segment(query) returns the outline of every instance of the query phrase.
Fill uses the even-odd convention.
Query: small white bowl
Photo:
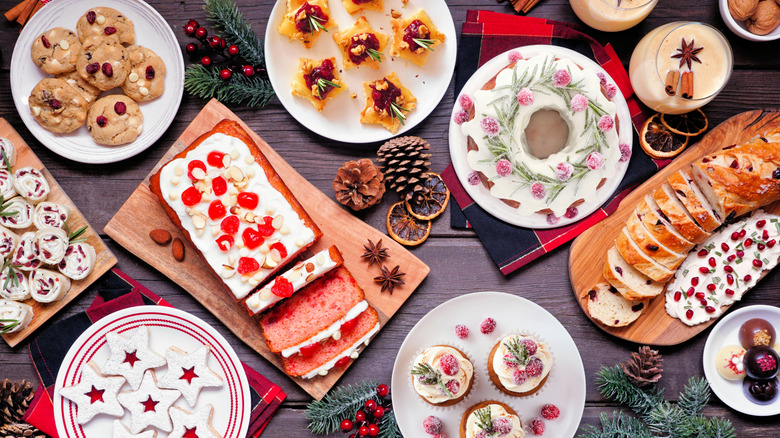
[[[734,33],[744,39],[752,41],[771,41],[780,39],[780,26],[779,26],[767,35],[757,35],[748,31],[744,22],[739,22],[734,19],[729,11],[728,4],[728,0],[719,0],[720,15],[729,29]],[[772,0],[763,0],[766,1],[774,1]]]

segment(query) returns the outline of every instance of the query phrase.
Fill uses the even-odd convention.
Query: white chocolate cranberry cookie
[[[128,56],[130,63],[130,72],[121,87],[124,93],[137,101],[147,101],[155,99],[163,94],[165,86],[165,81],[166,67],[162,59],[152,50],[142,46],[134,45],[127,48]]]
[[[37,37],[33,42],[31,49],[31,56],[34,63],[44,72],[52,75],[56,75],[76,70],[76,63],[81,47],[81,43],[76,34],[68,29],[61,27],[57,27],[48,30]]]
[[[89,103],[94,102],[101,92],[101,90],[87,82],[76,70],[56,76],[57,78],[65,80],[72,87]]]
[[[72,87],[64,79],[47,78],[42,80],[34,87],[28,100],[31,113],[39,124],[48,130],[57,133],[67,133],[78,129],[84,122],[87,111],[87,101]]]
[[[89,38],[94,36],[105,38],[115,39],[122,44],[129,45],[135,42],[134,26],[131,20],[118,11],[114,9],[106,7],[95,7],[85,12],[79,19],[77,23],[77,30],[79,38],[83,43]]]
[[[86,126],[88,131],[96,143],[103,145],[119,145],[132,142],[141,134],[143,125],[143,116],[137,103],[129,97],[122,95],[110,95],[97,100],[89,109]]]
[[[130,67],[127,50],[115,40],[92,37],[83,42],[82,48],[77,61],[77,70],[82,78],[92,85],[103,91],[117,87],[123,84],[129,73]]]

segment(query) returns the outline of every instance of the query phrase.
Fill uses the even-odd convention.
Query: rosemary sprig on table
[[[452,397],[453,395],[442,381],[440,372],[434,369],[429,364],[421,363],[414,366],[411,372],[414,375],[420,376],[420,383],[427,384],[437,385],[442,388],[447,396]]]

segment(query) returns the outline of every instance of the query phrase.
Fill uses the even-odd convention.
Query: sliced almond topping
[[[175,175],[180,176],[184,175],[185,172],[183,167],[181,165],[177,165],[174,170]]]
[[[238,159],[240,157],[240,153],[237,149],[233,149],[230,153],[230,157],[234,160]]]
[[[250,286],[255,286],[259,285],[260,281],[255,279],[255,277],[253,277],[248,280],[248,284],[252,285]]]
[[[214,225],[211,227],[211,231],[212,237],[217,237],[220,233],[221,231],[219,226],[218,225]]]
[[[249,249],[245,247],[244,247],[239,250],[239,255],[242,257],[247,257],[249,254]]]
[[[253,168],[249,168],[246,173],[249,178],[254,178],[256,174],[255,169]]]
[[[308,273],[313,272],[315,268],[314,264],[313,264],[310,262],[306,264],[305,268]]]
[[[257,271],[253,276],[253,278],[257,280],[257,281],[261,281],[264,277],[265,276],[263,272]]]
[[[326,257],[324,253],[319,253],[321,254],[318,254],[315,260],[316,264],[320,266],[323,266],[326,262]],[[303,245],[298,245],[301,246]]]
[[[225,265],[223,265],[223,268],[221,272],[221,276],[226,279],[232,277],[236,273],[235,269],[231,266]]]
[[[245,178],[241,180],[234,183],[236,188],[241,189],[245,189],[249,182],[248,178],[244,177]]]
[[[300,237],[296,239],[295,244],[296,246],[300,248],[305,246],[306,243],[304,239]]]
[[[232,161],[232,157],[231,159],[230,155],[224,155],[222,160],[223,164],[224,167],[227,168],[229,167]]]
[[[205,179],[206,175],[205,171],[198,167],[196,167],[192,169],[191,173],[194,178],[198,180],[202,180]]]
[[[210,195],[207,193],[202,193],[201,200],[201,202],[210,202],[211,200],[211,195]]]
[[[172,177],[171,179],[171,183],[174,185],[178,185],[181,181],[181,178],[179,177]]]
[[[290,282],[294,282],[301,278],[302,274],[300,270],[294,270],[290,272],[290,273],[287,277]]]
[[[259,293],[260,299],[264,301],[269,301],[272,297],[272,293],[270,289],[268,288],[263,288]]]
[[[237,256],[234,254],[230,254],[228,257],[228,261],[231,265],[235,264],[237,260]]]
[[[209,189],[208,188],[204,181],[200,180],[198,181],[196,181],[193,185],[198,191],[202,193],[207,191]]]
[[[245,163],[250,165],[254,163],[255,160],[253,156],[250,154],[245,157]]]
[[[278,265],[277,261],[275,261],[270,257],[266,257],[263,266],[264,268],[271,269],[276,268]]]
[[[228,190],[228,194],[232,196],[238,195],[239,191],[236,187],[231,185]]]
[[[236,247],[241,248],[245,247],[245,245],[242,239],[240,239],[235,243]]]
[[[169,200],[174,201],[178,199],[179,195],[175,192],[171,191],[168,195]]]
[[[265,254],[266,254],[270,251],[270,247],[268,243],[265,243],[261,245],[259,249],[260,253]]]
[[[282,215],[278,215],[273,218],[272,224],[273,228],[278,230],[279,229],[283,226],[284,222],[284,218]]]
[[[313,281],[315,279],[315,275],[314,274],[310,274],[306,277],[306,281],[309,282]]]
[[[290,233],[290,231],[289,227],[285,225],[286,226],[282,226],[280,230],[279,230],[282,235],[286,235]]]
[[[225,205],[228,206],[233,206],[237,204],[237,196],[229,196],[225,201]]]
[[[282,258],[280,252],[276,249],[272,249],[269,254],[270,258],[272,259],[276,262],[280,262]]]
[[[233,181],[241,181],[244,177],[244,175],[240,168],[236,166],[232,166],[228,169],[227,173],[229,179]]]
[[[205,227],[206,225],[206,221],[205,217],[199,214],[192,216],[193,225],[197,228],[195,229],[201,229]]]
[[[247,222],[254,222],[256,218],[256,216],[253,212],[249,211],[248,211],[244,213],[243,214],[243,219]]]
[[[128,77],[128,80],[131,82],[137,82],[139,78],[138,74],[134,72],[131,72]]]
[[[247,283],[248,282],[250,277],[249,277],[245,275],[244,274],[241,278],[241,282],[243,283]]]
[[[255,256],[255,258],[261,266],[265,267],[265,261],[266,257],[262,255],[258,256]]]

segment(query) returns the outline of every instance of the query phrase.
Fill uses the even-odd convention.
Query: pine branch
[[[602,413],[600,417],[601,423],[601,430],[593,425],[589,425],[584,428],[584,433],[580,434],[578,438],[652,438],[653,436],[645,427],[641,421],[634,417],[625,415],[621,412],[613,412],[613,416],[611,420],[606,413]]]
[[[305,418],[310,421],[308,428],[312,433],[321,435],[332,433],[340,429],[340,421],[344,418],[350,418],[354,416],[356,411],[364,406],[365,402],[370,399],[377,400],[376,395],[377,382],[370,380],[353,385],[342,386],[333,391],[321,400],[310,403],[307,407]],[[394,416],[392,421],[396,422]],[[393,438],[391,434],[388,438]]]
[[[204,9],[217,30],[221,33],[223,38],[238,46],[241,56],[247,61],[254,66],[261,66],[265,69],[265,61],[262,41],[252,30],[251,26],[248,21],[244,19],[242,14],[233,0],[205,0]]]
[[[679,395],[678,402],[681,410],[688,416],[696,416],[701,410],[701,409],[709,403],[710,395],[710,386],[705,378],[691,377],[684,389]]]
[[[682,431],[684,431],[685,427],[684,423],[687,423],[686,414],[676,405],[668,402],[664,402],[656,405],[647,415],[645,419],[648,429],[660,436],[669,437],[678,437],[689,436]]]
[[[247,78],[242,75],[236,75],[228,81],[222,80],[217,69],[209,69],[201,65],[192,65],[186,68],[184,85],[187,92],[198,97],[206,99],[214,97],[226,104],[243,104],[249,107],[264,106],[269,103],[274,96],[274,92],[269,81],[258,76]]]
[[[378,425],[380,428],[380,433],[377,438],[404,438],[401,434],[393,410],[388,410],[390,411],[385,411],[385,414],[380,421]]]
[[[736,438],[737,435],[733,425],[730,420],[718,417],[715,417],[707,419],[707,425],[704,431],[704,436],[711,438]]]
[[[636,387],[629,382],[622,368],[618,365],[611,367],[602,367],[597,374],[597,380],[601,394],[605,397],[626,405],[639,415],[642,416],[646,415],[657,405],[663,401],[663,391],[653,387],[646,390],[642,390]]]

